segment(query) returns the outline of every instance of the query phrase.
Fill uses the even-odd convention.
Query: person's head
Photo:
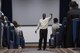
[[[42,15],[43,19],[47,18],[46,17],[46,14],[44,12]]]
[[[17,27],[19,26],[17,22],[15,21],[12,22],[16,28]]]
[[[0,10],[0,20],[4,21],[4,15],[5,17],[4,12],[3,14]]]
[[[8,21],[8,18],[5,16],[4,15],[4,20],[7,21]]]
[[[78,8],[78,5],[76,1],[71,1],[69,4],[70,9]]]
[[[53,19],[54,23],[58,23],[58,19],[56,18]]]

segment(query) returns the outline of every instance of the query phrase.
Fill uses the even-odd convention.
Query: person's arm
[[[63,25],[59,23],[59,26],[61,26]]]
[[[39,22],[37,29],[36,28],[35,33],[37,33],[37,31],[39,28],[41,24]]]
[[[51,12],[50,16],[51,16],[49,20],[49,21],[53,18],[53,14]]]

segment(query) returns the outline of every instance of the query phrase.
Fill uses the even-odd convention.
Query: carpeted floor
[[[30,48],[26,49],[23,49],[21,53],[55,53],[57,52],[53,52],[48,49],[44,50],[46,51],[42,50],[38,51],[37,48]]]

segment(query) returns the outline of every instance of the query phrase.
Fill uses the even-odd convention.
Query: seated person
[[[58,23],[58,19],[56,18],[54,18],[53,21],[54,22],[52,26],[52,33],[56,40],[56,43],[55,43],[57,47],[60,46],[60,39],[59,30],[61,25],[62,27],[62,24]]]
[[[55,34],[58,28],[59,30],[60,26],[62,26],[62,24],[58,23],[58,19],[56,18],[54,18],[53,21],[54,22],[52,26],[52,33]]]
[[[13,22],[15,29],[15,30],[17,34],[18,39],[17,40],[19,49],[20,48],[24,48],[24,41],[23,32],[16,21],[13,21]]]

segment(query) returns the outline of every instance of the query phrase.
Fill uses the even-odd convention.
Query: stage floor
[[[46,50],[37,50],[37,48],[26,48],[28,49],[23,49],[21,53],[57,53],[57,52],[53,50],[52,52],[48,47]]]

